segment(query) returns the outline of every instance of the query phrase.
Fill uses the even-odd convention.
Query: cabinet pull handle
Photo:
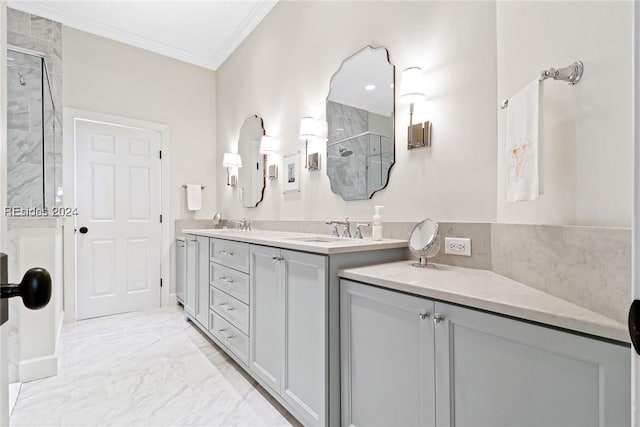
[[[219,280],[228,284],[233,284],[234,282],[233,280],[226,278],[228,277],[223,276],[219,276]]]
[[[424,320],[429,318],[431,314],[428,312],[420,312],[418,316],[420,318],[418,319]]]
[[[226,329],[221,329],[217,332],[223,335],[225,339],[230,340],[233,338],[233,335],[229,335],[225,333]]]
[[[233,252],[229,252],[224,250],[220,251],[219,250],[219,254],[225,255],[230,257],[234,256],[234,253]]]
[[[273,255],[272,258],[272,262],[275,263],[279,262],[284,260],[284,257]]]
[[[220,303],[217,305],[226,311],[232,311],[233,309],[233,307],[230,307],[228,304],[224,303]]]
[[[438,326],[443,322],[445,321],[445,316],[436,313],[434,316],[433,320],[435,325]]]

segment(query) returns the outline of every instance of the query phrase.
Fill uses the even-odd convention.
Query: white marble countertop
[[[327,255],[332,254],[347,253],[396,248],[406,248],[408,244],[407,240],[385,239],[378,241],[367,239],[357,239],[335,238],[329,235],[262,230],[252,230],[246,231],[234,229],[185,229],[182,233],[262,245]]]
[[[391,289],[501,314],[588,334],[624,342],[630,342],[628,331],[626,325],[594,312],[490,271],[457,267],[437,264],[435,268],[424,269],[411,267],[412,260],[372,266],[341,270],[340,277]]]

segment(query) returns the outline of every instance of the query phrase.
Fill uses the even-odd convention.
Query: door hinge
[[[162,289],[163,285],[163,280],[161,277],[160,282],[160,286]]]
[[[160,215],[160,223],[164,222],[163,221],[163,217],[161,213]]]
[[[162,159],[162,150],[159,150],[159,158]]]

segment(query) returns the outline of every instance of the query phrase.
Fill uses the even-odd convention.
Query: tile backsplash
[[[595,227],[441,222],[439,227],[442,241],[439,254],[433,258],[433,262],[464,267],[490,270],[618,321],[625,322],[631,298],[631,229]],[[296,221],[252,220],[253,229],[330,234],[331,228],[322,221]],[[466,237],[472,240],[472,257],[444,255],[444,237]],[[385,238],[406,239],[416,223],[385,221],[383,234]],[[177,220],[176,225],[176,236],[182,235],[181,230],[185,228],[213,228],[211,220]],[[371,227],[364,229],[365,238],[371,236]],[[407,248],[407,258],[414,258]]]
[[[503,275],[621,322],[626,322],[631,296],[631,229],[618,228],[563,226],[492,224],[491,242],[492,252],[492,270],[497,273]]]

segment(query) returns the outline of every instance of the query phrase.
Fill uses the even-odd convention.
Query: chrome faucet
[[[237,230],[249,231],[252,229],[251,226],[251,222],[245,218],[241,219],[243,220],[231,220],[232,223],[238,224]]]
[[[332,236],[335,237],[340,237],[339,231],[338,228],[339,223],[338,225],[336,222],[328,221],[325,223],[332,226]]]
[[[346,217],[345,221],[334,221],[330,220],[325,223],[328,225],[332,225],[333,227],[332,232],[332,236],[335,237],[351,238],[352,237],[351,233],[349,217]],[[338,229],[340,225],[344,227],[342,235],[340,236]]]
[[[362,228],[365,227],[369,227],[369,224],[363,223],[358,223],[356,227],[356,229],[354,237],[356,239],[363,239]]]

